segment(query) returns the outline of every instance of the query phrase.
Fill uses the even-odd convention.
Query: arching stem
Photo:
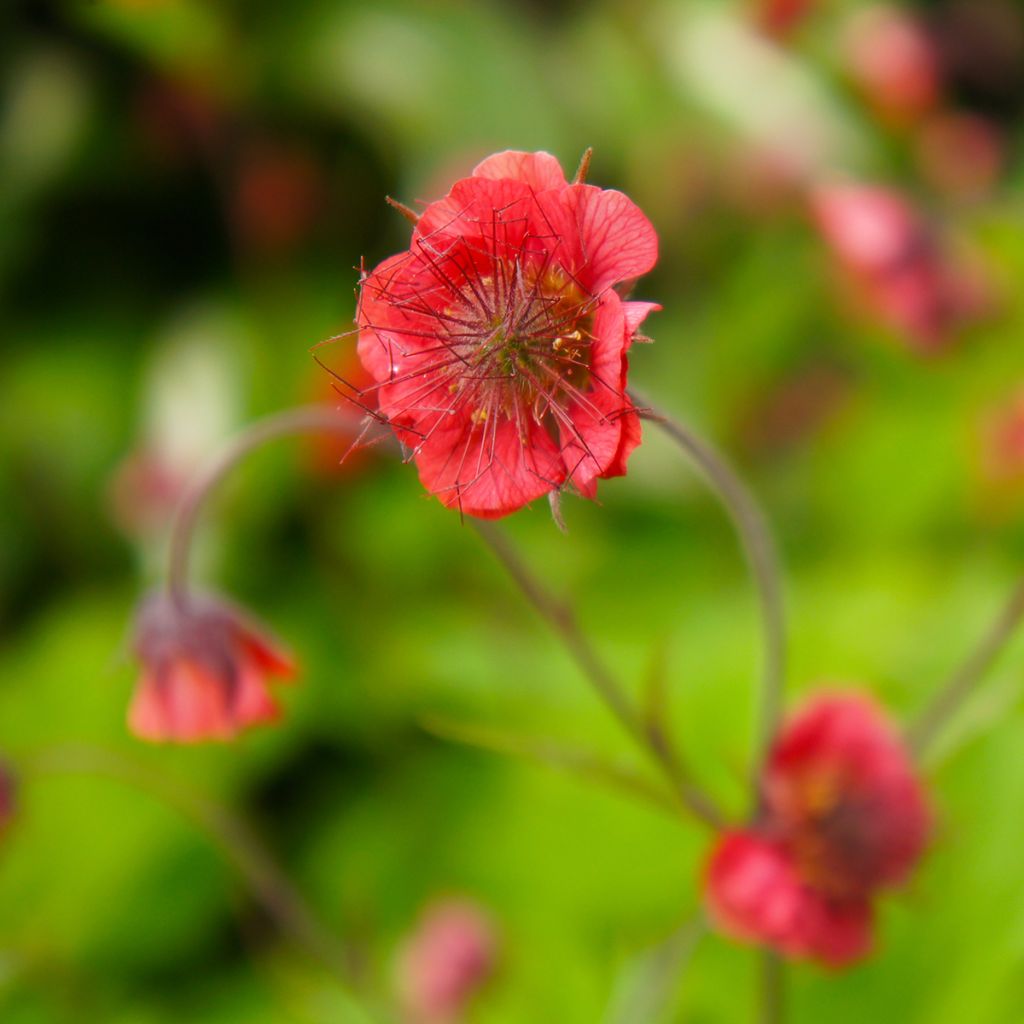
[[[683,424],[653,406],[642,397],[634,394],[640,417],[654,423],[667,434],[700,469],[717,494],[736,528],[754,580],[760,608],[764,648],[759,718],[758,751],[754,767],[754,783],[758,787],[762,768],[778,728],[782,710],[786,654],[786,637],[781,575],[777,554],[766,520],[750,491],[715,448]]]
[[[321,433],[337,433],[354,440],[359,426],[352,416],[343,413],[333,406],[312,405],[294,408],[270,415],[251,424],[234,437],[198,475],[179,505],[172,528],[169,555],[167,586],[173,600],[180,606],[186,601],[190,551],[199,514],[212,493],[224,477],[251,451],[274,439],[298,434]]]
[[[529,569],[502,531],[486,520],[472,520],[472,525],[510,575],[528,601],[560,638],[610,713],[665,774],[682,809],[713,829],[722,828],[725,819],[711,798],[689,780],[677,754],[660,730],[649,729],[637,713],[621,685],[597,653],[576,620],[573,610],[554,597]]]

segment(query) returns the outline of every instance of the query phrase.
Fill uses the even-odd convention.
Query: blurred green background
[[[357,270],[405,246],[409,227],[382,200],[434,198],[484,154],[501,148],[550,149],[570,171],[586,145],[595,147],[591,181],[628,191],[658,227],[663,256],[636,294],[666,307],[647,324],[657,344],[634,350],[632,382],[720,442],[763,500],[783,548],[791,629],[790,695],[822,681],[864,684],[904,715],[920,707],[993,617],[1024,555],[1024,459],[992,477],[984,452],[985,420],[1023,385],[1024,171],[1020,161],[1022,87],[1021,6],[987,0],[906,7],[938,30],[955,18],[996,17],[1002,56],[948,62],[943,108],[984,117],[1002,141],[1001,167],[969,195],[948,188],[918,160],[913,127],[880,118],[843,69],[843,32],[860,3],[821,1],[781,44],[756,35],[754,4],[634,0],[375,1],[38,0],[4,3],[0,24],[0,748],[27,772],[0,856],[0,1019],[6,1024],[266,1024],[365,1021],[390,998],[395,948],[436,894],[464,893],[487,909],[501,937],[500,967],[469,1018],[481,1022],[753,1021],[757,958],[715,936],[704,938],[663,1009],[651,1017],[627,1009],[638,960],[695,913],[707,836],[570,776],[440,740],[421,728],[428,714],[553,738],[635,762],[575,668],[459,517],[423,495],[413,469],[369,451],[338,470],[338,452],[290,441],[258,455],[232,478],[210,512],[199,562],[202,578],[258,611],[298,654],[303,668],[283,723],[228,746],[152,748],[130,738],[123,723],[134,675],[125,653],[131,607],[158,573],[173,482],[247,418],[332,393],[309,347],[351,326]],[[650,428],[626,479],[604,482],[598,504],[567,498],[568,538],[555,529],[542,501],[507,524],[529,560],[578,603],[583,622],[617,669],[636,685],[665,657],[679,738],[705,784],[737,814],[742,812],[760,652],[753,592],[727,520],[692,472]],[[955,727],[930,771],[941,821],[935,849],[911,890],[885,902],[877,958],[839,977],[804,966],[792,970],[790,1021],[1011,1024],[1024,1008],[1024,872],[1020,860],[1024,719],[1018,696],[1024,644],[1014,645]],[[762,156],[773,142],[812,174],[839,171],[902,188],[983,265],[998,298],[991,313],[929,358],[850,304],[796,188]],[[32,759],[68,742],[113,748],[223,803],[250,822],[332,929],[355,950],[358,981],[347,995],[313,959],[277,934],[207,836],[149,792],[105,778],[33,775]],[[321,352],[336,366],[348,359],[343,342]]]

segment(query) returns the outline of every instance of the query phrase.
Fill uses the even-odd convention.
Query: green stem
[[[228,473],[250,452],[272,440],[298,434],[321,433],[337,433],[349,438],[355,438],[356,425],[352,418],[333,406],[300,406],[270,415],[253,423],[238,433],[201,471],[185,495],[177,511],[172,528],[167,577],[167,588],[175,602],[180,605],[186,600],[188,589],[189,557],[199,515],[213,492]]]
[[[781,1024],[785,1016],[785,963],[778,954],[770,950],[763,950],[760,955],[760,983],[761,997],[758,1009],[758,1024]]]
[[[675,753],[658,732],[648,729],[633,707],[625,691],[602,660],[579,625],[571,608],[556,599],[534,575],[502,532],[487,520],[472,520],[472,525],[510,575],[529,602],[559,637],[609,711],[622,727],[665,773],[682,808],[713,829],[723,827],[724,817],[709,796],[688,780]]]
[[[778,729],[782,708],[786,655],[786,631],[779,561],[767,522],[751,492],[716,449],[690,429],[649,403],[639,395],[633,395],[640,416],[661,428],[701,470],[717,494],[735,526],[753,576],[759,601],[765,652],[763,661],[758,752],[754,768],[754,783],[758,787],[763,766]]]

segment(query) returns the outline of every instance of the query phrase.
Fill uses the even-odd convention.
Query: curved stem
[[[182,605],[186,598],[191,546],[199,514],[213,491],[230,470],[252,450],[271,440],[291,435],[307,433],[338,433],[352,438],[356,423],[334,406],[313,405],[299,407],[270,415],[251,424],[234,437],[201,471],[185,495],[176,513],[170,541],[167,587],[175,603]]]
[[[914,754],[920,758],[969,695],[974,687],[993,664],[1024,618],[1024,578],[1018,582],[999,615],[979,643],[960,666],[937,692],[922,712],[907,730],[907,741]]]
[[[223,807],[193,792],[142,763],[102,748],[75,745],[51,748],[35,754],[22,766],[26,776],[44,777],[90,775],[113,779],[151,794],[189,819],[220,849],[236,870],[253,896],[283,933],[288,934],[318,959],[347,987],[349,982],[349,957],[344,947],[316,918],[291,880],[263,847],[246,824]]]
[[[594,649],[577,622],[571,608],[556,599],[533,574],[501,531],[487,520],[472,520],[472,525],[508,572],[528,601],[560,638],[604,704],[623,728],[666,774],[681,807],[709,827],[717,829],[722,827],[724,818],[709,796],[688,780],[677,755],[660,731],[648,728],[633,707],[625,691]]]
[[[780,568],[774,544],[764,516],[749,490],[720,454],[707,442],[682,424],[634,394],[640,417],[656,424],[696,463],[718,495],[735,526],[753,576],[759,600],[765,649],[762,674],[760,724],[755,772],[755,784],[759,780],[763,764],[778,728],[782,705],[786,650],[786,639]]]

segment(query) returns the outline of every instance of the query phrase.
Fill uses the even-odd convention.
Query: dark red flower
[[[134,646],[143,671],[128,714],[132,732],[144,739],[154,741],[194,742],[213,739],[229,740],[245,727],[278,718],[280,709],[267,690],[270,677],[290,678],[296,670],[292,661],[257,623],[226,602],[204,595],[190,594],[182,606],[161,590],[145,600],[136,619]]]
[[[624,474],[628,457],[640,440],[640,421],[626,392],[627,352],[644,317],[658,306],[644,302],[623,302],[615,288],[649,271],[657,259],[657,238],[648,220],[623,193],[567,182],[558,163],[550,154],[508,151],[487,158],[442,199],[427,206],[415,226],[409,250],[386,260],[363,278],[358,313],[360,359],[376,381],[378,412],[412,453],[423,485],[446,505],[478,517],[498,518],[570,483],[587,498],[595,496],[597,479]]]
[[[816,699],[787,724],[773,747],[763,778],[763,812],[753,826],[724,833],[713,851],[707,874],[707,896],[712,915],[722,929],[740,939],[766,944],[789,956],[812,959],[837,967],[866,955],[872,944],[874,898],[879,891],[903,883],[924,852],[931,821],[923,791],[903,742],[880,710],[870,700],[858,695],[831,694]]]
[[[398,982],[406,1021],[410,1024],[451,1024],[463,1018],[468,1003],[488,979],[494,969],[497,943],[491,922],[475,904],[464,900],[446,899],[428,908],[414,932],[402,947],[398,965]]]

